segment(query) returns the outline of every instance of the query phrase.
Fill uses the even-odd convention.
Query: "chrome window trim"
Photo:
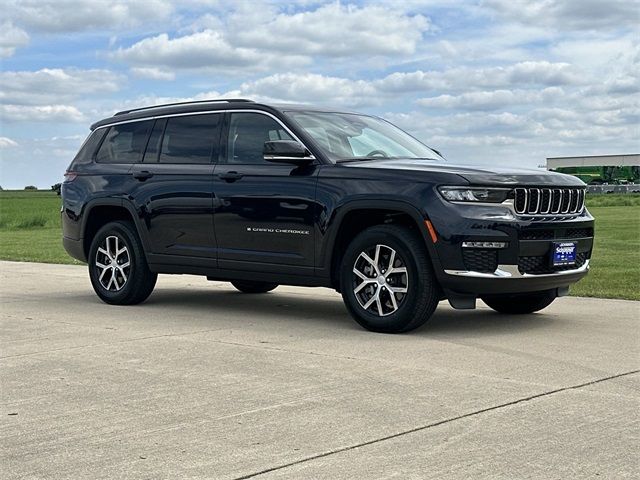
[[[94,131],[104,128],[106,128],[121,124],[176,117],[209,114],[240,113],[256,113],[268,116],[274,120],[295,140],[310,152],[312,151],[278,118],[269,112],[257,109],[218,109],[214,110],[210,110],[194,112],[189,112],[177,113],[143,117],[129,120],[117,121],[96,127]],[[312,153],[310,157],[304,157],[310,159],[315,160],[316,158]]]

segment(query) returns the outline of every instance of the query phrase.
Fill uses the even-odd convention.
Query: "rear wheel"
[[[147,299],[153,290],[158,276],[149,270],[144,254],[143,248],[134,226],[131,222],[118,221],[107,224],[98,231],[92,241],[88,258],[89,275],[93,287],[97,295],[105,302],[110,304],[125,305],[137,304]]]
[[[236,289],[244,293],[257,294],[262,293],[266,293],[273,290],[278,287],[278,284],[265,282],[253,281],[233,281],[232,284]]]
[[[345,305],[355,320],[366,329],[377,332],[388,333],[398,333],[410,331],[424,324],[432,315],[439,301],[439,287],[434,276],[424,243],[413,231],[405,227],[393,225],[381,225],[366,229],[356,237],[348,247],[342,260],[340,276],[340,286]]]
[[[556,298],[556,290],[548,290],[544,291],[522,294],[503,295],[499,296],[482,297],[482,300],[491,308],[499,313],[508,314],[530,314],[542,310],[551,304]]]

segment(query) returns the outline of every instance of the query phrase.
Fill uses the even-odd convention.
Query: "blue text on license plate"
[[[564,265],[570,265],[575,264],[576,258],[577,244],[574,242],[561,242],[557,243],[554,243],[553,254],[553,266]]]

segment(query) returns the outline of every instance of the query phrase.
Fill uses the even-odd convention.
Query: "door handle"
[[[145,170],[143,171],[136,172],[132,174],[134,178],[140,181],[144,181],[152,177],[153,175],[154,174],[150,172]]]
[[[233,182],[242,178],[244,174],[234,171],[230,171],[228,172],[219,174],[219,178],[228,182]]]

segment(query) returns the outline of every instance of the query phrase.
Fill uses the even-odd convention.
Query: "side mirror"
[[[296,165],[303,165],[311,163],[315,158],[306,148],[296,141],[288,140],[279,140],[275,141],[268,141],[264,143],[263,156],[266,161],[278,163],[288,163]]]

